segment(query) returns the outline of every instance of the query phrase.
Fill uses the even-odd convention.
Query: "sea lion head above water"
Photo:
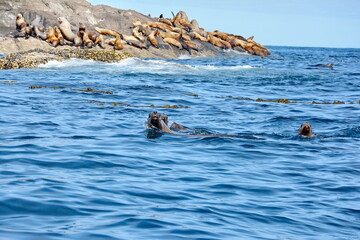
[[[177,135],[175,133],[169,129],[168,124],[168,119],[167,115],[158,113],[159,112],[155,111],[149,114],[147,122],[148,127],[150,128],[154,127],[159,129],[163,131],[169,133]]]
[[[312,129],[310,123],[306,122],[304,123],[303,123],[300,127],[298,131],[298,134],[301,135],[311,137],[312,135]]]
[[[160,123],[164,120],[162,120],[162,115],[156,111],[149,113],[148,121],[148,125],[149,127],[153,126],[157,128],[162,129],[162,124]]]

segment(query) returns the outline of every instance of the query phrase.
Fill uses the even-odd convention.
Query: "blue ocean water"
[[[266,59],[234,53],[233,57],[206,57],[194,58],[182,57],[176,60],[128,59],[112,64],[72,59],[65,62],[51,62],[38,69],[12,70],[0,71],[0,239],[229,239],[338,239],[351,240],[360,239],[360,92],[360,49],[343,49],[270,47],[273,56]],[[154,133],[145,127],[148,114],[154,110],[168,115],[170,121],[182,124],[198,133],[211,133],[207,136]],[[297,136],[297,130],[303,122],[311,122],[315,136],[311,138]],[[295,103],[263,102],[255,99],[271,100],[286,99]],[[333,68],[317,68],[313,65],[335,63]],[[338,101],[344,104],[331,104]]]

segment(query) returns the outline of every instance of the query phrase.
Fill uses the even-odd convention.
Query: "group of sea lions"
[[[58,20],[59,26],[49,26],[46,32],[44,27],[40,27],[36,25],[27,23],[21,13],[16,16],[16,28],[20,34],[16,37],[22,37],[29,38],[30,36],[38,38],[47,42],[52,46],[56,47],[59,45],[65,45],[65,41],[72,43],[76,46],[82,46],[90,48],[98,44],[100,47],[104,48],[104,40],[102,35],[87,31],[85,26],[82,24],[80,24],[79,31],[75,34],[71,29],[71,25],[64,17],[60,17],[56,20]]]
[[[173,122],[169,129],[168,124],[168,119],[167,115],[158,113],[159,112],[155,111],[149,114],[147,121],[147,127],[150,128],[155,128],[163,131],[164,132],[176,135],[180,135],[179,132],[191,132],[189,131],[191,130],[184,126],[177,123]],[[312,128],[310,124],[311,123],[306,122],[302,124],[298,130],[298,135],[302,136],[311,137],[313,136],[312,132]],[[234,136],[223,134],[209,134],[212,136],[228,137],[232,137]]]
[[[245,51],[251,54],[261,56],[270,55],[269,50],[265,47],[253,40],[253,36],[247,39],[241,36],[217,31],[211,32],[205,31],[205,29],[200,27],[196,20],[189,21],[185,12],[181,11],[172,18],[164,18],[162,14],[156,21],[143,23],[138,19],[133,23],[132,30],[132,35],[128,35],[109,29],[94,27],[96,33],[88,31],[84,25],[80,24],[79,29],[76,33],[72,32],[70,23],[63,17],[58,17],[59,26],[49,27],[46,32],[42,28],[35,25],[31,25],[25,21],[22,14],[18,14],[16,20],[16,29],[20,32],[20,36],[27,38],[31,36],[39,38],[48,42],[54,47],[65,44],[65,40],[77,46],[81,46],[89,48],[98,45],[105,49],[105,43],[103,35],[115,37],[107,40],[108,44],[113,46],[115,50],[119,50],[123,49],[124,43],[142,49],[147,49],[151,46],[158,48],[160,44],[168,44],[180,49],[186,50],[191,54],[192,50],[200,51],[201,46],[196,42],[207,42],[221,49],[232,49],[241,51]]]

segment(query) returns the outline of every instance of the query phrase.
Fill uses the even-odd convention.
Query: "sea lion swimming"
[[[310,123],[306,122],[302,124],[299,129],[298,132],[299,135],[310,137],[313,136],[312,131],[312,129]]]
[[[326,64],[319,64],[313,65],[310,67],[319,68],[333,68],[334,64],[333,63],[330,63]]]
[[[208,131],[204,129],[190,129],[180,124],[174,122],[169,129],[168,124],[168,119],[167,115],[158,113],[159,112],[155,111],[149,114],[148,118],[146,123],[148,128],[153,129],[158,129],[171,134],[180,136],[203,137],[221,137],[238,138],[242,138],[255,139],[259,140],[262,138],[258,138],[251,136],[242,136],[238,135],[220,134],[215,134]]]
[[[154,127],[159,129],[163,131],[168,133],[175,134],[175,135],[177,134],[170,130],[167,124],[168,124],[168,119],[166,115],[158,113],[159,112],[155,111],[149,114],[147,122],[147,126],[150,128]]]

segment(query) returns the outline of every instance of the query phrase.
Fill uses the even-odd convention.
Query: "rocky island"
[[[36,0],[29,1],[23,0],[3,0],[0,4],[0,54],[6,56],[0,59],[0,69],[34,68],[51,60],[62,60],[73,58],[91,59],[97,61],[114,62],[129,57],[170,59],[185,55],[199,56],[203,55],[218,56],[225,56],[233,51],[248,53],[252,55],[263,56],[270,54],[269,50],[253,40],[254,37],[245,38],[241,36],[217,31],[210,32],[200,27],[196,20],[190,20],[185,12],[181,11],[168,18],[162,15],[156,18],[142,14],[132,10],[122,10],[103,5],[93,6],[85,0],[58,0],[54,1]]]

